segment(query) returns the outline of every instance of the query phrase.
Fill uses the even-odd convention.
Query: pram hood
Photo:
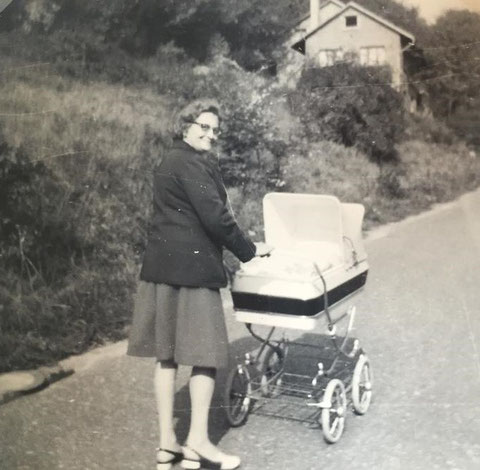
[[[284,266],[284,272],[280,273],[288,276],[301,277],[313,275],[319,277],[313,266],[314,262],[322,272],[332,267],[345,264],[354,264],[353,253],[357,262],[366,259],[366,254],[362,240],[362,225],[364,208],[362,204],[342,203],[335,197],[330,195],[283,193],[268,193],[263,200],[265,242],[275,248],[270,258],[256,258],[250,262],[242,265],[242,271],[255,272],[280,272]]]
[[[263,200],[265,242],[275,248],[269,258],[255,258],[249,262],[241,265],[241,269],[236,273],[232,287],[234,308],[248,308],[248,305],[275,305],[275,311],[282,310],[283,299],[297,299],[303,301],[318,300],[324,292],[324,281],[328,292],[333,288],[342,293],[336,297],[347,295],[365,284],[368,267],[366,254],[362,240],[362,222],[365,208],[360,204],[342,203],[334,196],[324,195],[283,193],[268,193]],[[318,271],[322,272],[322,280]]]

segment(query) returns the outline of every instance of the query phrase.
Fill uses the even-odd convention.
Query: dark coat
[[[255,254],[256,248],[252,241],[241,231],[229,209],[226,192],[216,158],[210,154],[197,152],[183,141],[176,141],[154,172],[154,207],[152,228],[144,257],[140,278],[145,281],[182,286],[217,288],[224,287],[227,283],[222,254],[223,247],[227,248],[243,262],[250,260]]]

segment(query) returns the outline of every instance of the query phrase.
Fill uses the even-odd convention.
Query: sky
[[[480,13],[480,0],[396,0],[407,6],[414,6],[418,8],[420,15],[426,19],[430,23],[435,22],[436,18],[448,9],[466,9]]]

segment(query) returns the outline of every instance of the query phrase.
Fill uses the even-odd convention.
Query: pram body
[[[292,395],[306,397],[315,410],[313,420],[321,421],[325,438],[330,442],[336,442],[342,433],[346,404],[346,392],[352,390],[354,409],[362,415],[370,404],[372,378],[370,362],[359,346],[359,340],[349,341],[348,335],[353,326],[355,308],[350,303],[365,285],[369,268],[362,238],[362,225],[364,208],[361,204],[341,203],[335,196],[285,193],[269,193],[263,201],[265,241],[274,248],[269,257],[257,258],[242,265],[233,280],[231,290],[236,320],[245,323],[250,332],[262,345],[255,355],[248,353],[243,364],[239,364],[229,375],[225,396],[228,418],[232,425],[242,424],[251,410],[251,404],[267,398]],[[308,377],[285,372],[284,364],[289,345],[298,344],[284,339],[275,342],[271,339],[275,328],[314,330],[321,318],[326,318],[328,333],[337,354],[327,371],[320,360],[314,375]],[[355,370],[350,375],[351,380],[337,378],[339,367],[345,371],[345,362],[353,365]],[[336,333],[336,324],[345,319],[349,320],[346,333],[340,340]],[[271,327],[268,335],[264,338],[253,332],[252,325]],[[298,378],[303,385],[283,387],[286,376]],[[347,304],[351,305],[345,314],[335,317],[336,313]],[[334,426],[331,418],[333,414],[337,418]]]

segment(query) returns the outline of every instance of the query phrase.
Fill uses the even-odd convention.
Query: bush
[[[448,127],[442,120],[435,119],[431,116],[420,116],[416,114],[409,114],[407,122],[408,122],[405,134],[405,140],[420,140],[427,143],[451,145],[458,143],[459,140],[454,131]]]
[[[215,97],[220,103],[222,118],[222,134],[219,141],[221,156],[220,162],[226,184],[232,186],[244,185],[253,179],[267,180],[267,184],[274,188],[278,181],[279,159],[285,153],[286,145],[278,126],[274,105],[282,93],[272,83],[256,74],[245,71],[229,59],[218,57],[212,63],[199,69],[193,82],[195,86],[185,98],[189,99],[205,96]]]
[[[74,170],[63,165],[64,171],[60,176],[42,162],[33,162],[25,150],[9,148],[4,142],[0,150],[0,257],[2,264],[0,275],[0,355],[0,371],[33,366],[61,358],[68,354],[82,351],[91,344],[98,344],[107,339],[118,339],[121,326],[128,322],[130,315],[129,307],[135,269],[135,248],[130,237],[135,231],[135,212],[130,205],[129,191],[120,178],[123,169],[116,163],[88,158],[76,158]]]
[[[0,147],[0,234],[0,256],[4,267],[20,276],[25,274],[33,289],[37,282],[53,283],[64,276],[69,268],[70,261],[75,259],[81,251],[81,245],[75,233],[71,208],[66,202],[66,195],[68,190],[42,162],[33,162],[22,148],[15,150],[3,143]],[[70,212],[69,217],[64,217],[60,208],[65,208]]]
[[[396,159],[395,143],[398,142],[404,130],[404,108],[401,95],[389,85],[391,79],[389,73],[385,70],[372,67],[363,67],[348,63],[340,63],[332,66],[320,68],[312,67],[304,70],[297,84],[296,90],[291,93],[289,99],[292,113],[300,118],[305,136],[311,141],[330,140],[348,147],[355,146],[378,162],[391,161]]]
[[[364,204],[366,211],[366,218],[370,219],[376,206],[376,200],[378,187],[379,167],[364,154],[353,148],[346,148],[339,144],[327,141],[322,141],[310,145],[308,150],[291,152],[288,156],[282,169],[283,178],[285,182],[285,190],[291,192],[319,194],[329,194],[337,197],[343,202],[355,202]]]
[[[450,200],[468,190],[472,190],[480,184],[480,159],[470,153],[467,147],[463,143],[449,146],[436,144],[429,144],[419,140],[403,142],[398,147],[399,152],[402,156],[402,170],[403,174],[400,178],[403,191],[416,206],[423,201],[432,202],[442,202]]]
[[[376,191],[379,172],[378,166],[370,161],[364,154],[353,148],[347,148],[329,141],[312,143],[306,154],[291,153],[282,169],[284,179],[286,184],[285,191],[324,194],[331,194],[343,201],[354,202],[368,201]]]

